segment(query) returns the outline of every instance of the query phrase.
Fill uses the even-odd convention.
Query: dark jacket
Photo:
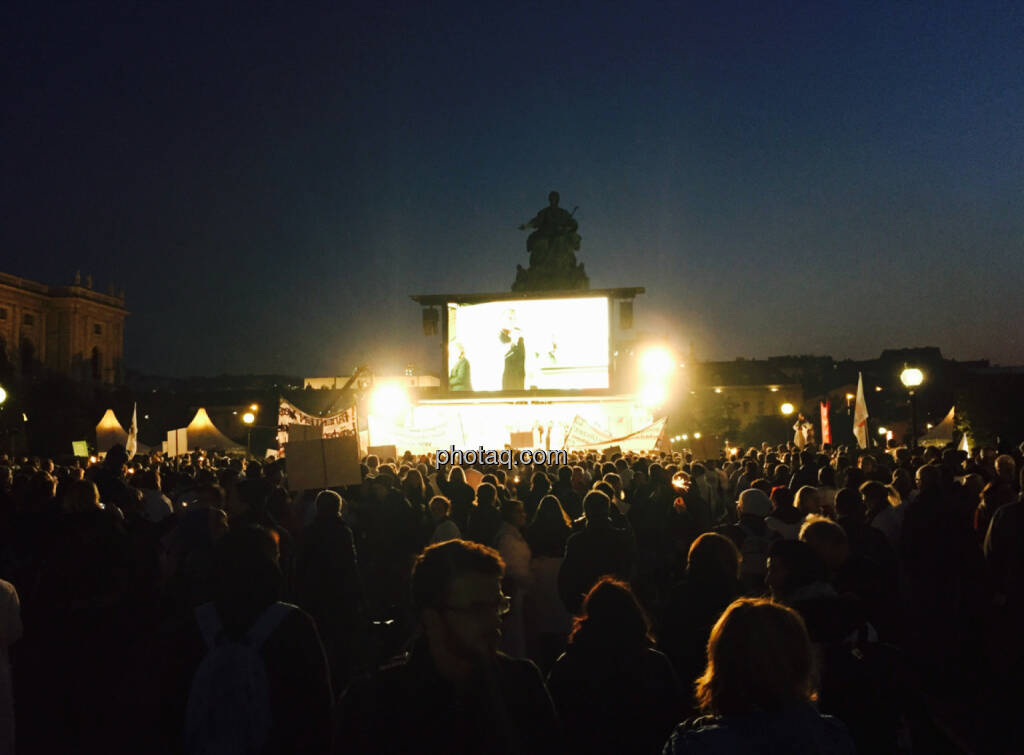
[[[588,523],[585,529],[570,536],[566,544],[566,555],[560,569],[558,579],[559,593],[566,608],[572,613],[578,613],[584,596],[600,577],[610,574],[629,580],[636,548],[629,532],[613,528],[610,524]]]
[[[770,755],[851,755],[855,753],[854,745],[844,724],[833,717],[819,715],[810,704],[804,704],[786,711],[775,713],[757,713],[716,717],[706,716],[681,724],[670,737],[664,748],[664,755],[682,755],[692,753],[704,755]]]
[[[474,753],[550,753],[562,751],[556,714],[539,671],[531,661],[497,654],[493,665],[480,679],[462,689],[441,676],[434,666],[426,641],[421,639],[401,662],[382,671],[374,678],[361,680],[351,686],[341,701],[334,750],[339,753]]]
[[[681,694],[678,681],[668,658],[654,649],[641,647],[632,651],[619,647],[602,647],[595,644],[576,641],[560,657],[549,674],[548,683],[556,708],[565,727],[566,739],[575,751],[597,755],[601,753],[658,753],[681,715]]]

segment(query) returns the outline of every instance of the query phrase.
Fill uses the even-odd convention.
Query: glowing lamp
[[[6,400],[8,395],[6,390],[1,386],[0,387],[0,404],[3,404]]]
[[[242,419],[243,423],[250,425],[254,423],[255,419],[255,415],[250,411],[243,414]]]
[[[689,435],[686,433],[685,433],[681,435],[681,439],[684,441],[686,441],[689,439]]]
[[[878,434],[881,435],[885,435],[889,432],[887,428],[883,427],[879,427],[878,430]]]
[[[922,384],[924,377],[923,373],[920,369],[908,367],[903,370],[900,375],[900,379],[904,386],[908,388],[916,388]]]
[[[795,410],[795,408],[793,404],[789,402],[784,402],[780,407],[780,412],[785,416],[789,416],[793,414]]]
[[[252,412],[256,412],[259,408],[258,404],[254,404],[249,405],[251,406],[249,407]]]
[[[699,432],[695,432],[694,434],[694,438],[696,439],[700,439],[701,437],[701,433]]]
[[[645,384],[641,389],[639,396],[639,400],[642,405],[648,408],[655,408],[664,403],[667,397],[667,390],[665,385],[659,381],[653,381]]]
[[[663,347],[652,347],[643,352],[640,361],[641,372],[645,378],[663,379],[669,376],[674,368],[675,360],[669,350]]]
[[[370,397],[370,406],[373,413],[389,419],[395,419],[408,409],[410,403],[408,395],[405,390],[396,385],[383,385],[374,389]]]

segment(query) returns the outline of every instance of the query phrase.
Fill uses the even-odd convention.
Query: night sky
[[[525,233],[517,230],[557,189],[580,222],[581,253],[593,287],[646,286],[636,308],[639,328],[708,360],[804,353],[868,359],[888,347],[938,345],[947,357],[1024,364],[1024,306],[1024,7],[1020,3],[828,2],[735,3],[346,3],[234,4],[234,10],[176,3],[15,3],[0,11],[3,98],[0,102],[0,270],[49,283],[69,283],[76,269],[127,290],[127,366],[155,375],[234,373],[342,374],[364,360],[386,373],[412,360],[429,372],[439,369],[436,338],[424,338],[412,293],[508,291],[518,262],[526,266]]]

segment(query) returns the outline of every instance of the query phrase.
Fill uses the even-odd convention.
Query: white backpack
[[[191,755],[247,755],[260,752],[266,743],[271,724],[270,691],[265,665],[258,650],[295,606],[276,601],[258,618],[238,642],[225,637],[222,624],[212,601],[195,608],[195,615],[207,648],[207,653],[194,675],[187,703],[185,727],[185,751]]]

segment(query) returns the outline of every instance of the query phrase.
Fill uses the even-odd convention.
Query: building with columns
[[[76,380],[112,384],[121,383],[125,319],[128,314],[123,291],[118,294],[112,289],[106,294],[93,290],[91,276],[83,283],[78,273],[71,285],[55,287],[0,272],[0,365],[26,376],[45,373],[62,375]]]

